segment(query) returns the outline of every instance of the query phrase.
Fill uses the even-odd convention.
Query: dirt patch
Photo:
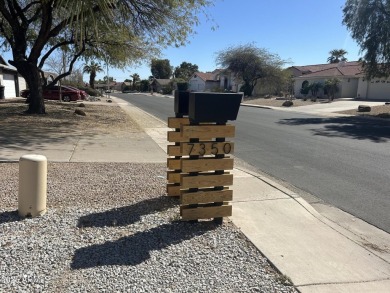
[[[47,114],[39,115],[23,114],[27,107],[23,100],[3,100],[0,104],[0,119],[2,126],[2,131],[9,129],[21,128],[28,132],[32,129],[35,131],[54,132],[63,132],[76,131],[82,133],[88,133],[92,132],[96,133],[131,132],[137,132],[141,131],[137,123],[133,120],[117,105],[112,103],[102,104],[92,104],[92,102],[84,102],[85,107],[79,107],[80,103],[63,103],[56,101],[46,101],[45,104]],[[81,109],[85,112],[85,116],[75,115],[75,109]]]
[[[243,102],[243,103],[263,106],[280,107],[284,107],[282,105],[287,99],[278,99],[273,97],[271,98],[260,98],[254,97],[256,98],[246,98]],[[314,102],[309,99],[305,101],[301,99],[292,99],[293,103],[292,107],[306,106],[309,105],[322,103],[326,103],[329,101],[326,99],[318,99],[318,100]]]

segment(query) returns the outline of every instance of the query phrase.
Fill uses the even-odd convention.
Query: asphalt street
[[[311,194],[329,204],[337,207],[385,231],[390,233],[390,121],[383,121],[350,117],[322,117],[275,110],[246,107],[241,107],[236,124],[236,137],[235,156],[257,169],[274,177],[289,183],[301,190]],[[156,96],[125,94],[114,94],[164,121],[170,116],[174,116],[173,107],[173,99]]]

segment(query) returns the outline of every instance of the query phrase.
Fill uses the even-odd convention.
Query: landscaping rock
[[[85,107],[85,104],[84,103],[80,103],[78,107]]]
[[[292,101],[285,101],[282,105],[282,106],[286,107],[290,107],[294,104],[293,103]]]
[[[369,106],[363,105],[359,105],[358,108],[358,112],[369,112],[371,111],[371,107]]]
[[[112,100],[109,99],[105,101],[109,102],[107,103],[112,103]]]
[[[83,110],[79,109],[75,109],[75,114],[83,116],[86,116],[86,114]]]

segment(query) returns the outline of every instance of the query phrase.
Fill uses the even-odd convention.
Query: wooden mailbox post
[[[177,117],[168,119],[168,126],[176,130],[168,132],[168,141],[176,143],[168,147],[168,155],[175,157],[168,158],[168,184],[167,189],[168,195],[180,195],[181,204],[180,211],[182,220],[193,220],[214,218],[217,222],[222,222],[223,217],[232,216],[232,207],[229,203],[233,198],[233,191],[227,187],[233,185],[233,175],[225,170],[233,170],[233,159],[229,156],[234,150],[234,143],[225,139],[235,137],[235,126],[226,124],[227,120],[235,120],[237,115],[242,95],[236,94],[196,93],[189,93],[189,117]]]

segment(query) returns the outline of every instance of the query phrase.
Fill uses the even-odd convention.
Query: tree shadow
[[[16,211],[12,211],[0,212],[0,225],[5,223],[14,222],[22,220],[22,217],[19,216],[18,211],[19,210],[14,210]]]
[[[178,199],[166,196],[162,196],[160,197],[154,198],[143,201],[130,206],[121,207],[98,213],[94,213],[84,216],[80,217],[78,222],[77,227],[101,227],[120,226],[124,226],[129,225],[138,221],[141,219],[141,216],[149,214],[155,212],[166,210],[172,207],[177,204],[177,200]]]
[[[309,125],[322,125],[322,128],[311,129],[313,135],[316,135],[330,137],[345,137],[360,140],[370,140],[377,143],[382,143],[387,142],[390,138],[390,121],[385,119],[381,120],[366,119],[361,117],[333,117],[331,118],[297,118],[283,119],[278,122],[279,124],[292,126]]]
[[[218,224],[211,222],[191,223],[178,221],[162,225],[143,232],[138,232],[133,235],[121,238],[117,240],[81,248],[76,250],[72,260],[71,267],[72,270],[90,268],[99,266],[120,265],[129,265],[134,266],[140,264],[150,258],[150,252],[154,250],[161,250],[170,246],[178,244],[184,241],[203,234],[218,227]]]

